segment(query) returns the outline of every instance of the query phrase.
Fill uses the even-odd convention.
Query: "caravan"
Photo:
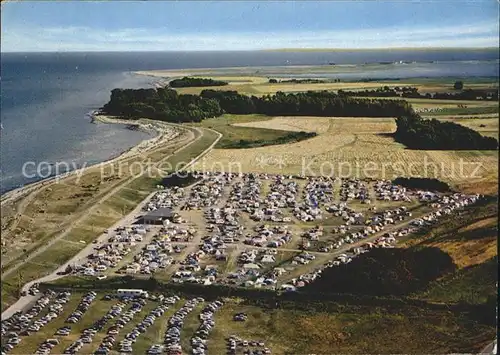
[[[117,292],[117,296],[121,298],[133,298],[138,297],[147,298],[148,296],[148,292],[141,289],[118,289]]]

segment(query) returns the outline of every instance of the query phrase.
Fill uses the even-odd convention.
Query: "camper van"
[[[117,296],[121,298],[124,297],[130,298],[141,297],[148,297],[148,292],[140,289],[118,289],[117,292]]]

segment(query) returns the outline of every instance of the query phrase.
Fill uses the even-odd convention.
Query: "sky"
[[[464,0],[336,1],[140,1],[135,2],[119,1],[14,1],[2,1],[1,16],[1,52],[51,51],[163,51],[186,50],[253,50],[291,48],[337,48],[344,49],[420,47],[499,47],[499,0]]]

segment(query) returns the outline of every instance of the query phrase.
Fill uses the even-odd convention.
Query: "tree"
[[[463,86],[463,82],[461,81],[456,81],[454,84],[454,89],[457,90],[462,90],[464,85]]]
[[[450,150],[498,150],[498,141],[492,137],[486,137],[471,129],[453,122],[442,122],[436,119],[423,119],[417,114],[413,113],[407,116],[399,116],[396,120],[397,128],[394,136],[395,140],[406,145],[409,149],[427,149]]]

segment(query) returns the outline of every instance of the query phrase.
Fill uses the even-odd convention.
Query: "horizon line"
[[[140,53],[163,52],[335,52],[358,51],[382,51],[405,50],[412,51],[435,50],[487,50],[499,50],[499,47],[490,46],[484,47],[440,47],[430,46],[428,47],[378,47],[356,48],[340,48],[336,47],[330,48],[279,48],[257,49],[243,49],[233,50],[229,49],[213,50],[199,50],[195,49],[187,50],[165,50],[161,49],[157,50],[118,50],[114,51],[104,50],[75,50],[41,51],[4,51],[0,50],[0,53],[52,53],[124,53],[131,52]]]
[[[417,51],[426,50],[499,50],[499,47],[490,46],[482,47],[459,46],[447,47],[438,47],[434,46],[420,47],[405,47],[377,47],[355,48],[340,48],[336,47],[328,48],[330,47],[318,48],[296,48],[292,47],[288,48],[280,48],[260,49],[257,51],[359,51],[392,50],[413,50]]]

